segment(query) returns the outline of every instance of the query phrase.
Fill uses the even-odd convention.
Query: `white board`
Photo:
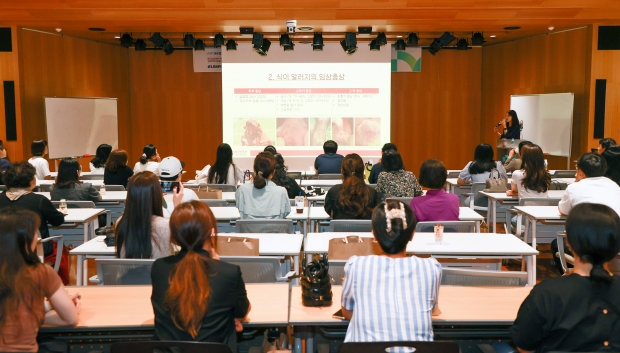
[[[48,149],[50,159],[82,156],[86,154],[94,155],[98,146],[102,144],[110,144],[114,150],[118,148],[117,98],[67,98],[45,97],[45,103]]]
[[[554,156],[560,156],[569,157],[571,148],[572,124],[574,97],[574,93],[554,93],[556,94],[511,95],[510,109],[516,111],[519,118],[523,123],[523,129],[521,135],[521,140],[529,140],[540,146],[544,152]]]

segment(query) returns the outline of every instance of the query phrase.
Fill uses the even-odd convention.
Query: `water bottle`
[[[511,140],[511,147],[514,148],[515,141],[513,137]]]
[[[548,163],[547,159],[544,159],[544,169],[547,170],[548,168]]]
[[[106,193],[106,189],[105,184],[102,184],[100,188],[100,195],[105,195]]]
[[[59,205],[59,210],[60,212],[65,213],[67,209],[67,206],[66,199],[61,199]]]

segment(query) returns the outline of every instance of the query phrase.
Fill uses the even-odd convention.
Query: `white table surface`
[[[102,199],[101,202],[125,202],[127,194],[127,191],[107,191],[105,195],[102,195]],[[51,199],[50,192],[36,192],[36,194],[42,195],[49,199]]]
[[[41,180],[37,179],[36,181],[36,185],[38,186],[45,185],[53,185],[55,182],[55,180]],[[83,182],[88,183],[89,183],[96,187],[100,187],[103,183],[103,180],[86,180]]]
[[[542,219],[547,220],[556,220],[565,219],[565,216],[560,215],[559,211],[557,206],[515,206],[514,208],[519,211],[533,218],[538,220]]]
[[[83,223],[104,212],[104,209],[88,208],[68,208],[65,217],[64,223]]]
[[[496,200],[501,202],[510,201],[514,201],[514,203],[518,203],[518,197],[508,196],[504,193],[493,193],[481,191],[480,194],[484,195],[491,200]],[[548,190],[548,197],[551,198],[562,198],[565,192],[565,190]]]
[[[575,178],[552,178],[553,181],[560,181],[565,183],[569,185],[575,182]]]
[[[101,173],[93,173],[89,171],[83,171],[79,174],[84,175],[104,175]],[[56,178],[58,173],[59,172],[50,172],[50,177],[52,178]]]
[[[240,218],[240,214],[238,209],[235,207],[210,207],[210,208],[214,215],[217,221],[228,221],[235,220]]]
[[[459,207],[459,219],[462,221],[481,221],[485,218],[473,210],[467,207]],[[310,207],[309,218],[311,220],[329,220],[330,216],[326,212],[323,207]]]
[[[339,184],[343,184],[341,179],[311,179],[309,180],[302,180],[300,185],[303,186],[308,186],[327,187],[332,187]],[[299,183],[299,180],[296,181]]]

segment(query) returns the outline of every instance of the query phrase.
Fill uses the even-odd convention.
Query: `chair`
[[[50,242],[48,241],[56,240],[57,245],[57,249],[56,258],[54,264],[54,271],[58,273],[62,257],[63,249],[64,242],[63,235],[56,235],[54,236],[50,236],[44,239],[38,239],[37,247],[36,251],[38,256],[42,259],[45,257],[43,247],[43,243]]]
[[[527,283],[527,272],[517,271],[487,271],[466,269],[450,268],[444,268],[442,270],[442,285],[480,286],[525,286]]]
[[[226,200],[212,199],[201,199],[198,201],[200,201],[206,204],[210,207],[226,207],[228,206],[228,202]]]
[[[199,183],[201,184],[184,184],[184,187],[195,189],[200,188],[218,189],[223,191],[221,192],[236,192],[237,188],[236,185],[220,184],[205,184]]]
[[[151,279],[151,268],[155,260],[153,259],[118,259],[95,259],[97,270],[97,275],[100,285],[148,285],[152,284]]]
[[[106,185],[106,191],[126,191],[125,187],[122,185]]]
[[[88,180],[102,180],[104,179],[104,175],[102,174],[83,174],[82,176],[81,174],[81,179],[85,181]]]
[[[415,231],[418,232],[434,232],[434,226],[438,224],[438,223],[444,226],[444,232],[459,233],[475,233],[476,221],[441,221],[439,222],[418,222]]]
[[[6,185],[0,185],[0,191],[6,191],[7,189]]]
[[[343,285],[343,278],[345,274],[344,269],[345,263],[346,265],[347,260],[333,260],[329,259],[328,262],[329,267],[328,272],[332,279],[332,284],[337,285]]]
[[[458,343],[453,342],[433,341],[402,341],[398,342],[347,342],[342,344],[337,353],[357,353],[359,352],[370,353],[403,352],[430,353],[458,353],[460,352]]]
[[[222,256],[219,260],[229,263],[237,265],[241,268],[242,277],[245,283],[267,283],[286,282],[291,276],[296,275],[294,271],[288,272],[285,276],[281,276],[283,271],[278,257],[264,256]]]
[[[321,180],[338,180],[342,178],[342,175],[340,174],[318,174],[318,179]]]
[[[90,201],[66,201],[67,207],[70,208],[96,208],[94,202]],[[52,201],[53,205],[58,208],[60,204],[60,201]]]
[[[485,196],[478,193],[486,188],[486,183],[482,182],[480,183],[471,183],[471,193],[469,197],[469,207],[475,211],[479,211],[486,212],[488,211],[488,198]]]
[[[374,189],[376,189],[377,184],[366,184],[369,186]]]
[[[294,225],[293,220],[285,219],[241,219],[236,221],[236,233],[283,233],[294,234]]]
[[[329,226],[329,232],[371,232],[372,230],[371,220],[331,220]]]
[[[188,353],[233,353],[231,349],[226,345],[221,343],[201,342],[166,341],[138,341],[134,342],[119,342],[111,344],[110,351],[112,353],[144,353],[165,352]]]
[[[549,190],[566,190],[566,189],[568,185],[566,182],[558,180],[552,179],[549,188]]]
[[[399,201],[407,205],[410,205],[411,201],[412,201],[413,197],[390,197],[385,199],[387,200],[385,201]]]
[[[458,178],[460,174],[460,171],[449,171],[447,175],[447,178]]]
[[[575,178],[576,174],[576,171],[574,170],[556,170],[553,175],[552,177],[555,178]]]
[[[290,178],[294,179],[299,180],[302,178],[302,172],[287,172],[287,176]]]
[[[35,188],[36,191],[41,192],[51,192],[52,184],[41,184]]]

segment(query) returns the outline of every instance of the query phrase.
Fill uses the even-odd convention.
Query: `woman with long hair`
[[[171,255],[173,250],[170,244],[170,237],[169,220],[163,217],[163,196],[158,176],[146,170],[135,175],[129,179],[124,211],[122,216],[116,222],[116,257],[121,258],[144,259],[155,259]],[[175,195],[181,195],[175,193],[174,203],[180,203],[180,199]]]
[[[206,179],[208,184],[219,184],[236,185],[239,183],[243,182],[244,173],[240,169],[233,161],[233,153],[230,145],[226,143],[221,143],[217,149],[216,160],[213,166],[205,168],[197,178],[197,180]]]
[[[78,293],[70,296],[66,292],[60,278],[53,268],[40,262],[36,250],[40,220],[36,213],[26,209],[15,207],[7,207],[0,212],[0,268],[0,352],[34,352],[38,351],[37,336],[39,328],[42,324],[49,324],[63,326],[77,326],[80,301]],[[54,311],[46,314],[44,301],[46,297]]]
[[[401,155],[396,151],[389,151],[383,154],[381,161],[381,166],[382,170],[378,176],[376,191],[381,197],[382,202],[387,198],[394,197],[414,197],[422,195],[422,188],[413,172],[405,171]]]
[[[506,116],[500,123],[501,128],[501,132],[497,130],[497,127],[494,128],[495,132],[499,135],[501,139],[520,139],[520,123],[516,111],[512,110],[509,110],[506,115]]]
[[[296,180],[290,178],[287,174],[287,168],[284,162],[282,155],[278,153],[273,153],[274,157],[277,163],[275,173],[271,180],[277,185],[283,187],[287,190],[288,198],[293,199],[297,196],[305,196],[305,193],[299,185]]]
[[[521,305],[514,324],[510,329],[513,342],[518,347],[520,352],[529,351],[545,352],[553,351],[597,352],[601,351],[620,352],[620,280],[609,271],[608,263],[618,256],[620,249],[620,219],[615,211],[607,206],[599,204],[581,203],[572,209],[566,220],[567,243],[575,258],[573,271],[569,274],[544,280],[535,286]]]
[[[489,177],[490,173],[493,169],[497,169],[501,178],[507,179],[506,170],[500,161],[495,161],[493,148],[488,144],[483,144],[478,145],[475,149],[474,155],[474,159],[467,164],[460,173],[457,183],[459,185],[463,185],[474,182],[485,182]]]
[[[375,189],[367,185],[364,180],[365,176],[364,171],[364,163],[359,154],[347,154],[342,160],[341,169],[343,183],[330,188],[325,198],[324,210],[330,215],[332,219],[370,219],[374,208],[378,203],[378,198]]]
[[[510,172],[511,173],[517,170],[521,169],[521,165],[522,163],[520,151],[522,151],[522,147],[528,144],[532,144],[532,141],[522,140],[519,144],[517,148],[510,149],[508,156],[506,160],[503,164],[505,168],[506,172]]]
[[[156,146],[152,144],[147,144],[143,149],[143,153],[140,158],[139,162],[136,163],[133,169],[134,173],[139,173],[145,171],[149,171],[159,175],[159,163],[161,162],[161,158],[157,150]]]
[[[520,148],[521,159],[522,161],[520,170],[515,170],[512,175],[511,189],[506,191],[507,196],[517,196],[520,198],[547,197],[547,192],[551,182],[551,174],[545,169],[544,162],[544,156],[541,148],[535,144],[527,144]]]
[[[214,247],[217,234],[217,221],[207,205],[199,201],[190,201],[175,208],[170,219],[171,242],[182,249],[178,254],[157,260],[153,264],[151,274],[153,291],[151,299],[155,316],[155,339],[166,340],[214,342],[227,344],[233,352],[237,352],[236,331],[241,331],[242,327],[239,321],[245,317],[251,308],[239,266],[220,261]]]
[[[617,184],[620,185],[620,146],[613,145],[608,147],[600,154],[605,160],[607,165],[607,169],[605,173],[605,177],[609,178]]]
[[[105,164],[104,177],[104,184],[109,185],[122,185],[126,188],[129,179],[134,173],[132,169],[127,165],[128,159],[128,155],[126,151],[122,150],[113,150]]]
[[[108,144],[102,144],[97,147],[96,154],[89,164],[91,173],[98,174],[103,174],[106,162],[112,151],[112,146]]]
[[[272,179],[275,174],[277,165],[275,157],[270,152],[261,152],[256,157],[254,163],[254,169],[255,175],[252,183],[248,183],[240,185],[236,192],[236,204],[242,219],[251,218],[285,219],[291,210],[290,203],[286,189],[275,184]]]
[[[84,183],[79,180],[81,172],[81,167],[78,161],[73,158],[64,158],[59,164],[58,173],[54,184],[50,194],[52,201],[58,201],[64,199],[74,201],[91,201],[96,202],[102,200],[98,190],[89,183]]]

